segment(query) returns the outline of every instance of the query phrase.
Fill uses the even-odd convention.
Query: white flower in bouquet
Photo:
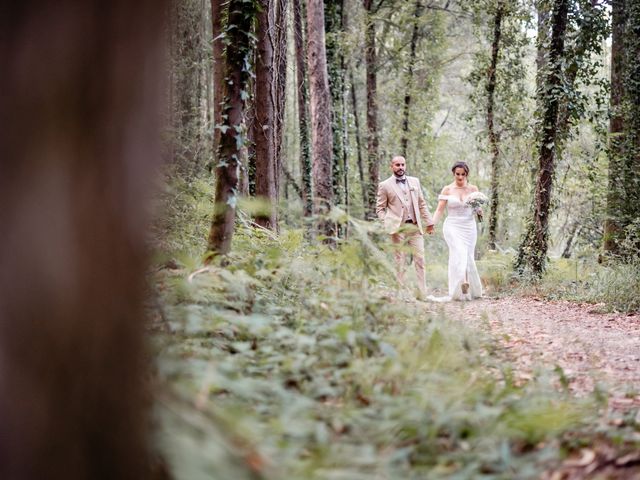
[[[478,216],[478,220],[482,222],[481,206],[489,201],[488,200],[487,196],[482,193],[482,192],[474,192],[468,195],[465,200],[465,204],[471,207],[476,215]]]

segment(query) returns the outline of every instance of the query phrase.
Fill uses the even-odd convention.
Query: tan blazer
[[[397,233],[402,225],[404,200],[401,187],[397,185],[396,178],[393,174],[391,177],[381,182],[378,187],[376,206],[376,213],[379,219],[382,220],[386,231],[391,234]],[[432,217],[425,202],[420,183],[418,178],[406,176],[411,196],[414,213],[419,231],[424,235],[424,227],[434,224]]]

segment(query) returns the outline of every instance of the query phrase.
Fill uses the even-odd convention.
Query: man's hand
[[[434,232],[434,225],[428,225],[426,229],[427,234],[432,235]]]

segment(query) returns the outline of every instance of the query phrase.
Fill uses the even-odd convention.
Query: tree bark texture
[[[640,2],[636,0],[627,0],[626,6],[627,14],[627,23],[625,35],[624,89],[624,150],[624,165],[622,174],[625,181],[624,190],[625,196],[624,201],[623,220],[625,229],[624,234],[625,246],[636,259],[640,257],[640,213],[638,209],[640,202],[640,142]]]
[[[257,49],[255,73],[255,116],[253,126],[253,134],[255,149],[255,165],[256,169],[255,182],[256,197],[265,202],[265,213],[256,216],[255,220],[259,225],[275,230],[277,226],[276,156],[275,149],[276,112],[275,77],[277,73],[274,67],[274,32],[273,17],[275,6],[275,0],[261,0],[257,24]]]
[[[494,16],[491,62],[487,74],[487,83],[486,87],[487,99],[487,126],[491,156],[491,195],[490,204],[489,227],[488,231],[489,237],[488,245],[490,249],[496,249],[496,241],[498,220],[499,202],[500,155],[497,132],[495,131],[494,116],[496,77],[499,53],[500,51],[501,27],[504,14],[504,4],[499,1]]]
[[[343,186],[345,165],[343,160],[345,147],[343,140],[343,119],[341,114],[344,102],[344,57],[340,47],[340,39],[343,29],[343,16],[344,0],[325,0],[325,25],[327,40],[326,50],[327,54],[329,85],[332,98],[332,110],[333,158],[333,191],[335,204],[344,204],[346,200],[345,192]]]
[[[303,213],[305,217],[311,217],[313,208],[312,197],[311,163],[308,118],[308,100],[306,66],[306,52],[304,38],[304,32],[302,19],[304,18],[302,0],[293,0],[294,22],[294,34],[295,40],[297,84],[298,114],[300,141],[300,165],[302,182],[302,191]]]
[[[228,24],[235,26],[227,31],[228,43],[226,48],[225,71],[226,96],[225,117],[220,143],[218,164],[216,170],[215,204],[212,222],[208,240],[208,250],[215,255],[226,255],[230,250],[234,229],[238,189],[239,170],[245,133],[243,117],[248,87],[249,73],[245,67],[249,60],[251,49],[250,34],[254,11],[247,12],[246,3],[241,0],[230,0],[228,7]]]
[[[379,180],[379,165],[378,150],[379,144],[377,120],[377,67],[376,40],[376,28],[371,14],[374,7],[372,0],[363,0],[363,4],[366,12],[368,13],[365,34],[365,52],[366,74],[367,106],[367,144],[369,176],[368,189],[368,204],[367,217],[370,219],[375,219],[375,206],[376,196]]]
[[[333,203],[332,175],[333,149],[331,126],[331,96],[329,90],[325,45],[323,0],[309,0],[307,8],[308,40],[308,64],[309,70],[312,143],[312,174],[314,185],[314,213],[321,217],[327,214]],[[334,235],[332,223],[320,218],[320,231],[329,237]]]
[[[607,215],[604,228],[604,250],[611,253],[618,253],[618,239],[622,223],[620,215],[623,209],[624,195],[624,183],[622,177],[624,173],[623,144],[623,134],[624,121],[622,109],[623,91],[624,93],[623,78],[624,53],[623,46],[625,27],[625,0],[612,0],[612,7],[611,81],[610,98],[609,142],[608,149],[609,163],[607,207]]]
[[[544,271],[546,264],[546,257],[548,246],[548,229],[555,160],[560,94],[563,82],[561,65],[563,55],[569,5],[569,0],[555,0],[551,19],[552,27],[548,72],[546,76],[542,109],[542,121],[540,139],[540,146],[538,150],[538,170],[535,189],[533,218],[524,240],[520,246],[516,267],[520,271],[529,270],[535,277],[540,277]]]
[[[217,162],[218,154],[218,149],[220,142],[220,129],[215,127],[222,125],[222,113],[224,102],[224,71],[225,66],[224,61],[224,44],[222,36],[223,32],[223,24],[224,0],[211,0],[212,30],[212,37],[213,81],[214,87],[213,98],[214,96],[213,119],[214,126],[213,135],[213,151],[214,163]]]
[[[163,1],[26,0],[5,3],[0,18],[0,54],[2,61],[0,108],[0,222],[4,234],[0,235],[0,420],[0,479],[102,479],[149,478],[147,395],[145,385],[147,359],[143,351],[146,245],[149,225],[147,215],[151,185],[160,155],[157,147],[159,102],[163,89],[158,83],[163,74],[162,18],[166,9]]]
[[[410,53],[408,61],[407,72],[406,89],[404,99],[401,144],[401,155],[406,158],[407,154],[409,137],[409,125],[412,97],[412,92],[414,76],[414,71],[416,60],[416,51],[419,39],[419,20],[422,14],[422,4],[421,0],[416,0],[415,5],[413,19],[412,34],[410,44]]]
[[[367,179],[365,178],[362,154],[362,150],[360,130],[359,112],[357,102],[355,83],[352,70],[350,70],[350,89],[355,131],[357,163],[359,177],[362,193],[363,209],[366,218],[369,206],[368,197],[369,192]]]
[[[536,89],[537,109],[542,112],[542,94],[545,77],[544,77],[547,66],[547,60],[548,44],[550,36],[550,30],[549,25],[551,13],[551,0],[536,0],[535,4],[537,16],[536,60]]]
[[[177,162],[180,171],[187,175],[196,175],[201,172],[205,164],[206,153],[210,145],[205,145],[209,140],[204,141],[203,133],[202,110],[202,100],[205,89],[202,83],[202,75],[204,67],[204,61],[202,53],[204,48],[201,29],[204,13],[199,0],[177,0],[176,4],[175,39],[175,56],[172,60],[176,78],[175,90],[177,94],[177,103],[174,107],[177,111],[176,119],[178,123],[174,127],[176,134],[175,162]]]
[[[276,203],[279,197],[280,187],[280,179],[283,168],[283,151],[282,146],[284,122],[284,118],[286,103],[287,58],[287,35],[288,13],[288,0],[273,0],[275,3],[273,44],[274,44],[274,83],[275,111],[274,128],[273,132],[274,136],[275,165],[276,169],[275,177],[276,189]]]

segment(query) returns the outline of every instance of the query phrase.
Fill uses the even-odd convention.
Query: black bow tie
[[[406,183],[406,178],[396,178],[396,182],[401,183]]]

